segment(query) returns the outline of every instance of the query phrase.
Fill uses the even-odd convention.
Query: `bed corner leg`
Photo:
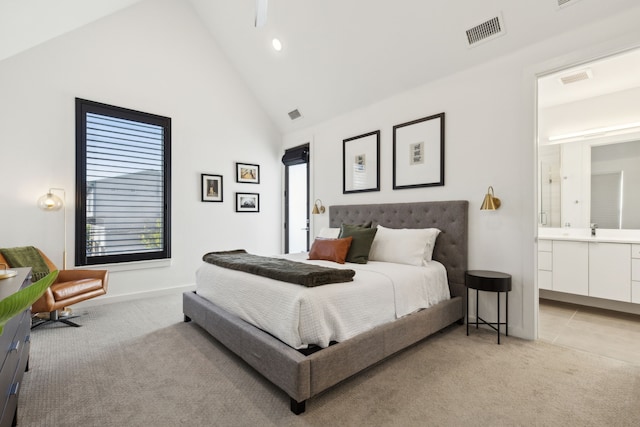
[[[290,401],[290,408],[292,412],[296,415],[298,415],[304,412],[305,412],[306,406],[306,399],[301,402],[297,402],[295,399],[291,398]]]
[[[186,315],[184,315],[184,322],[187,323],[185,322],[190,322],[191,320],[191,318]]]
[[[459,325],[464,325],[465,323],[465,318],[463,317],[459,319],[455,322]]]

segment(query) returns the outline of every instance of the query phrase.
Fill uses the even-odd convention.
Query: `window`
[[[76,234],[75,253],[76,265],[88,265],[170,258],[170,220],[171,122],[169,118],[76,98]]]
[[[286,150],[281,162],[285,165],[285,253],[295,253],[308,251],[309,247],[309,156],[309,144],[305,144],[300,146]]]

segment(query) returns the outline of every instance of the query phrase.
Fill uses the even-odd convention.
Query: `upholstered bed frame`
[[[377,224],[390,228],[438,228],[442,231],[437,239],[433,258],[446,266],[452,299],[412,314],[306,356],[272,336],[234,316],[193,292],[184,292],[183,297],[183,310],[186,322],[192,320],[290,396],[292,411],[297,414],[304,412],[306,400],[362,370],[415,343],[455,322],[463,323],[464,319],[464,273],[467,268],[468,236],[468,201],[444,201],[438,202],[329,206],[330,227],[338,227],[343,223],[357,224],[372,220],[374,228]]]

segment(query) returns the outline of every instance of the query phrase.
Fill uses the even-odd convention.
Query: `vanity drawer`
[[[550,271],[539,270],[538,273],[538,288],[541,289],[552,290],[553,288],[553,279],[552,274],[554,274]]]
[[[640,259],[632,259],[632,273],[631,278],[632,276],[632,281],[640,281]]]
[[[552,255],[554,255],[550,252],[538,252],[538,270],[552,271],[553,270]]]
[[[640,304],[640,281],[633,281],[632,283],[632,287],[631,302],[634,303]]]
[[[541,252],[551,252],[552,250],[552,240],[547,240],[539,239],[538,242],[538,251]],[[640,245],[637,245],[639,250],[640,252]]]
[[[640,259],[640,244],[632,244],[632,258],[636,258]]]

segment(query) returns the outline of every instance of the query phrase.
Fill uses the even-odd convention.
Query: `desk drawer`
[[[19,363],[23,345],[23,341],[17,341],[17,343],[14,350],[7,352],[5,362],[0,373],[0,397],[4,399],[9,399],[9,401],[0,401],[3,405],[0,426],[10,425],[13,417],[15,406],[14,404],[12,409],[9,404],[14,382]],[[9,420],[9,424],[5,423]]]
[[[632,244],[632,258],[640,258],[640,244]]]
[[[20,385],[29,356],[30,344],[30,313],[28,310],[12,318],[6,326],[12,325],[10,330],[5,327],[3,335],[12,336],[13,334],[13,339],[7,344],[7,348],[2,348],[2,353],[0,357],[4,357],[4,362],[0,371],[0,427],[8,426],[12,425],[13,420],[17,404]]]
[[[25,315],[25,311],[24,313],[19,314],[11,319],[7,323],[4,328],[3,334],[0,337],[0,360],[4,360],[6,353],[11,349],[13,344],[16,340],[17,330],[19,326],[24,319]]]
[[[18,397],[21,385],[21,376],[19,381],[15,379],[18,377],[18,366],[17,368],[12,377],[11,383],[5,392],[5,396],[4,396],[6,400],[0,420],[0,427],[8,426],[12,426],[14,417],[17,409]]]
[[[16,413],[20,390],[22,386],[24,374],[29,360],[30,342],[30,325],[27,324],[26,334],[23,340],[22,351],[19,351],[19,360],[14,373],[12,382],[8,390],[8,398],[0,423],[0,427],[6,425],[11,425],[13,421],[14,415]],[[5,424],[5,422],[9,422],[11,424]]]

